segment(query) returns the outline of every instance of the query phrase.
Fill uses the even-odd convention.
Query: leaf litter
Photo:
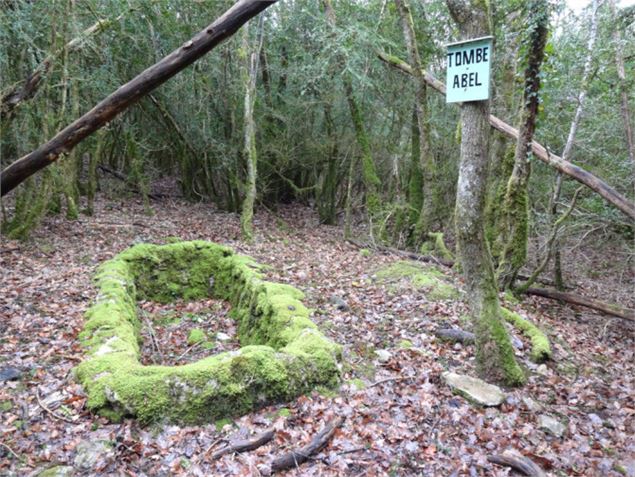
[[[256,214],[257,241],[249,245],[240,240],[239,216],[217,211],[208,205],[166,200],[156,204],[153,216],[146,215],[140,202],[113,203],[100,199],[95,216],[69,222],[61,217],[49,218],[28,243],[4,240],[0,252],[0,369],[13,368],[20,374],[0,386],[0,475],[35,475],[47,468],[68,465],[91,475],[153,476],[158,475],[256,475],[279,454],[306,444],[333,416],[347,419],[326,447],[309,462],[285,475],[327,476],[442,475],[510,475],[510,470],[488,462],[486,456],[514,449],[556,476],[635,476],[635,352],[633,327],[627,323],[532,297],[516,308],[547,332],[554,349],[554,359],[542,366],[529,361],[530,344],[516,332],[516,354],[531,376],[525,388],[506,390],[507,400],[500,408],[479,408],[451,392],[440,378],[445,369],[475,376],[473,345],[440,341],[434,334],[439,328],[469,328],[468,310],[461,300],[434,301],[413,287],[390,287],[373,277],[378,268],[400,258],[378,253],[364,254],[341,238],[341,228],[320,225],[314,212],[300,205],[281,206],[278,211]],[[340,390],[321,389],[290,402],[268,407],[238,418],[199,426],[158,425],[141,428],[134,419],[115,424],[86,411],[84,390],[73,380],[72,369],[85,356],[78,340],[85,312],[96,292],[91,280],[98,264],[138,242],[164,243],[169,238],[209,240],[225,244],[266,264],[267,278],[303,289],[314,320],[331,339],[345,346]],[[143,359],[145,363],[182,364],[238,346],[227,303],[211,299],[162,305],[150,302],[138,303],[143,325]],[[211,454],[234,436],[248,437],[272,427],[277,430],[273,442],[247,453],[210,460]],[[594,280],[585,289],[628,297],[634,279],[632,270],[621,271],[622,282]],[[539,415],[548,413],[566,427],[561,439],[539,428]],[[82,442],[105,442],[103,449],[84,467]],[[194,328],[202,330],[206,340],[192,345],[187,339]],[[460,288],[460,277],[444,269],[447,279]],[[386,350],[385,359],[378,359],[378,350]]]

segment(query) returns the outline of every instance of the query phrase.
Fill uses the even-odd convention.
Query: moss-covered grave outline
[[[264,281],[259,265],[249,257],[236,254],[230,248],[209,242],[193,241],[165,245],[137,244],[101,265],[96,276],[98,296],[86,314],[87,320],[79,337],[88,351],[88,358],[75,369],[77,379],[84,387],[88,396],[87,405],[91,410],[116,421],[126,416],[134,416],[144,423],[163,421],[186,423],[212,422],[220,418],[242,414],[271,403],[289,400],[318,386],[334,386],[339,380],[341,348],[323,335],[309,318],[309,310],[302,304],[303,293],[292,286]],[[161,302],[170,302],[176,298],[197,299],[211,296],[227,300],[232,304],[234,317],[238,322],[238,334],[243,347],[239,350],[215,355],[183,366],[144,366],[139,362],[140,326],[136,311],[136,299],[151,299]]]

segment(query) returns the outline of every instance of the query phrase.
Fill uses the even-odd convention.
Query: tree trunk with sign
[[[456,202],[456,230],[460,263],[463,269],[476,336],[476,355],[479,371],[486,379],[510,385],[524,384],[525,377],[514,356],[514,351],[502,319],[497,286],[491,257],[484,234],[484,212],[489,154],[489,100],[463,103],[461,110],[462,134],[461,138],[459,175]],[[474,0],[446,0],[447,5],[464,38],[475,38],[489,34],[489,12],[486,3]]]

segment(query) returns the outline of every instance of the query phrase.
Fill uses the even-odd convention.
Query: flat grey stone
[[[349,311],[350,308],[346,301],[342,298],[336,295],[332,295],[329,300],[338,310],[343,311]]]
[[[10,381],[15,380],[19,380],[22,376],[22,372],[16,368],[12,367],[7,367],[0,369],[0,382]]]
[[[544,414],[539,416],[539,428],[557,437],[562,437],[567,428],[559,421],[552,416]]]
[[[446,341],[457,342],[467,344],[475,342],[475,336],[473,333],[469,332],[459,329],[447,328],[436,330],[435,335],[439,338]]]
[[[447,384],[456,391],[470,400],[483,406],[498,406],[503,403],[505,399],[505,395],[500,388],[477,378],[472,377],[451,372],[444,372],[442,376]]]
[[[382,362],[383,363],[387,362],[391,359],[392,355],[389,351],[381,349],[375,351],[378,361]]]
[[[104,467],[113,461],[114,461],[115,456],[113,447],[110,441],[100,440],[93,441],[83,441],[79,443],[76,449],[76,455],[73,462],[75,467],[83,471],[88,471]]]
[[[227,334],[222,332],[218,332],[216,335],[216,339],[220,341],[227,341],[231,340],[231,337]]]
[[[536,413],[541,411],[542,410],[542,406],[537,402],[531,398],[529,397],[522,397],[522,401],[527,409],[532,412]]]

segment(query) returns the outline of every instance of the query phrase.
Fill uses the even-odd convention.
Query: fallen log
[[[78,119],[72,123],[40,147],[6,167],[0,175],[0,194],[4,196],[33,174],[55,161],[63,154],[68,152],[84,139],[99,129],[128,107],[213,49],[222,41],[231,36],[247,21],[278,0],[239,0],[219,18],[167,56],[156,63],[119,88]]]
[[[546,477],[547,474],[536,464],[530,459],[515,452],[506,452],[499,455],[492,455],[487,457],[488,461],[495,464],[509,467],[529,477]]]
[[[269,429],[259,434],[258,434],[250,439],[238,440],[231,442],[226,446],[214,452],[211,456],[211,460],[216,460],[229,453],[240,453],[254,450],[264,445],[273,440],[275,433],[274,429]]]
[[[528,294],[556,300],[585,307],[633,322],[635,322],[635,310],[621,308],[615,305],[605,303],[578,295],[559,291],[541,288],[529,288],[525,291]]]
[[[308,460],[314,454],[318,452],[325,447],[328,442],[333,436],[335,432],[344,422],[344,418],[337,417],[326,424],[324,428],[312,439],[310,443],[297,450],[294,450],[275,458],[270,465],[270,472],[273,473],[297,467]]]
[[[544,146],[533,140],[532,145],[532,151],[536,157],[557,170],[588,187],[631,218],[635,220],[635,204],[615,190],[600,178],[550,152]],[[494,115],[489,115],[489,124],[495,129],[514,140],[518,139],[518,130]],[[381,60],[394,67],[412,76],[413,71],[410,65],[400,59],[379,51],[378,55]],[[424,79],[433,89],[442,94],[446,93],[445,85],[426,71],[422,71]]]

